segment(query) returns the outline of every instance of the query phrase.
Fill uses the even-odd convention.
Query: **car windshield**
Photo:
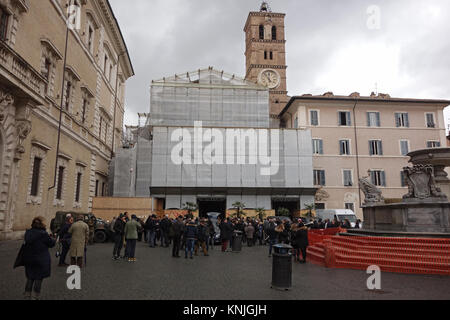
[[[355,222],[357,221],[356,216],[352,215],[338,215],[338,217],[340,221],[345,221],[343,220],[347,219],[351,222]]]

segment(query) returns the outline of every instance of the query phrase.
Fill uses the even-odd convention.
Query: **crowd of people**
[[[332,221],[320,219],[308,222],[305,218],[300,218],[293,222],[289,219],[267,218],[262,220],[255,218],[230,218],[218,219],[216,227],[210,218],[194,218],[190,216],[180,216],[171,220],[167,215],[160,219],[155,215],[149,216],[145,222],[134,214],[130,217],[126,211],[111,222],[110,227],[114,235],[113,259],[131,262],[136,262],[136,242],[144,240],[151,249],[157,246],[166,247],[172,246],[172,257],[180,258],[180,251],[183,250],[185,259],[193,259],[200,249],[205,256],[209,256],[209,250],[213,250],[216,243],[220,243],[222,252],[231,251],[233,247],[233,242],[238,241],[250,247],[257,245],[262,246],[268,245],[268,252],[271,257],[274,244],[290,244],[293,248],[294,261],[305,263],[307,253],[309,229],[346,228],[352,228],[350,221],[346,220],[339,222],[336,218]],[[92,226],[83,221],[83,215],[75,217],[68,214],[57,235],[56,239],[48,234],[44,218],[40,217],[33,219],[31,227],[25,234],[22,258],[27,280],[25,290],[25,297],[31,299],[38,299],[41,291],[42,281],[50,276],[51,262],[49,249],[58,244],[59,267],[69,266],[66,261],[68,255],[70,259],[70,265],[77,265],[81,268],[86,265],[86,247],[92,240]],[[361,223],[358,219],[354,228],[360,228]],[[122,248],[125,252],[121,256]]]

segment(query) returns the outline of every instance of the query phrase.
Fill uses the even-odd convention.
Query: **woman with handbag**
[[[25,239],[23,250],[23,260],[27,281],[25,289],[25,299],[39,299],[43,279],[50,277],[51,269],[51,261],[49,249],[55,247],[55,240],[47,233],[44,217],[35,217],[32,222],[31,229],[27,230],[25,234]]]

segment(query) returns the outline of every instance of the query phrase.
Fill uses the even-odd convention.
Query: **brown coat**
[[[70,257],[84,257],[84,250],[88,242],[89,238],[89,226],[85,222],[81,221],[77,221],[76,223],[72,224],[68,232],[72,234],[71,243],[69,254]]]

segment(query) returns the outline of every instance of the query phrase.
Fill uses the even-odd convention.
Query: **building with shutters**
[[[373,94],[369,97],[363,97],[356,93],[347,96],[335,96],[330,92],[320,96],[305,95],[292,97],[280,115],[282,128],[299,128],[311,130],[313,150],[313,173],[314,185],[320,189],[316,196],[316,208],[337,209],[347,208],[353,210],[362,218],[360,204],[364,199],[364,195],[359,192],[358,182],[359,178],[369,176],[372,183],[381,189],[385,198],[399,199],[408,192],[403,177],[402,168],[408,165],[408,153],[415,150],[446,146],[446,133],[443,109],[450,105],[450,101],[442,100],[407,99],[393,98],[386,94]]]

